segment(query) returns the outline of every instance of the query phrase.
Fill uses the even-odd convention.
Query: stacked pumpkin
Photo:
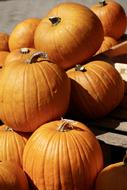
[[[97,53],[99,53],[103,52],[107,50],[118,43],[120,43],[119,42],[121,38],[124,34],[126,30],[127,24],[127,19],[126,14],[124,9],[121,5],[121,4],[115,1],[105,0],[99,0],[99,2],[91,6],[91,10],[97,15],[101,22],[104,30],[104,35],[105,37],[103,42],[100,48]]]
[[[0,131],[1,139],[5,136],[5,141],[9,143],[8,147],[4,142],[3,151],[0,156],[1,161],[11,161],[18,164],[23,174],[23,169],[27,175],[29,183],[30,189],[50,189],[89,190],[93,189],[96,177],[103,167],[103,157],[101,148],[95,136],[85,124],[75,120],[63,119],[70,108],[82,114],[87,119],[91,119],[104,116],[118,106],[122,99],[124,94],[124,87],[122,78],[115,68],[106,62],[102,61],[91,62],[85,65],[83,64],[99,50],[104,39],[104,30],[101,22],[94,12],[84,5],[77,3],[61,3],[49,11],[49,13],[42,19],[33,18],[27,19],[17,25],[10,35],[8,42],[10,51],[5,60],[4,66],[1,70],[0,101],[0,117],[4,124]],[[0,178],[0,188],[12,190],[14,187],[9,186],[9,183],[18,183],[19,186],[15,186],[15,189],[29,189],[25,176],[23,180],[17,176],[19,182],[6,181],[6,186],[1,187],[2,181]],[[9,147],[14,143],[13,150],[17,154],[13,155]],[[22,187],[21,182],[25,185]]]

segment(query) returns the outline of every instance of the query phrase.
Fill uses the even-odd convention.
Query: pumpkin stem
[[[127,149],[125,155],[123,158],[123,162],[126,167],[127,165]]]
[[[26,54],[30,52],[29,48],[20,48],[20,52],[23,54]]]
[[[79,64],[78,63],[75,67],[75,71],[82,71],[82,72],[87,70],[84,68],[85,67]]]
[[[99,4],[102,6],[105,6],[106,5],[106,1],[104,0],[99,0]]]
[[[73,125],[71,124],[72,123],[67,120],[61,119],[63,120],[62,124],[56,129],[60,132],[64,132],[69,131],[73,129]]]
[[[5,129],[5,131],[12,131],[14,130],[10,127],[6,126]]]
[[[29,65],[30,64],[37,62],[38,59],[40,58],[44,58],[44,59],[48,58],[48,57],[47,53],[43,52],[37,52],[33,53],[33,55],[26,61]]]
[[[60,23],[61,22],[61,18],[56,16],[51,16],[53,17],[49,17],[50,22],[51,20],[52,25],[56,25]]]

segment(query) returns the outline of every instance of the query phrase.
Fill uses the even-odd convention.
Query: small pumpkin
[[[9,161],[3,161],[1,162],[0,163],[0,190],[29,190],[29,188],[27,178],[24,172],[16,163]]]
[[[9,40],[9,48],[11,52],[12,50],[21,48],[25,47],[29,47],[34,48],[34,34],[35,30],[39,23],[41,19],[37,18],[28,18],[20,22],[15,26],[10,35]]]
[[[98,174],[95,185],[95,190],[110,190],[108,189],[115,190],[126,190],[127,188],[127,182],[126,178],[127,174],[127,156],[126,154],[123,160],[123,161],[111,164],[106,167]]]
[[[17,131],[26,132],[32,132],[43,123],[62,117],[66,112],[69,104],[70,96],[70,80],[65,71],[61,67],[54,63],[50,61],[46,58],[46,54],[42,52],[36,52],[28,59],[20,61],[15,61],[10,64],[5,64],[1,74],[0,97],[0,117],[3,122],[8,126],[12,128]]]
[[[30,135],[31,134],[24,133],[20,133],[16,132],[11,128],[5,125],[1,125],[0,128],[0,161],[11,161],[20,165],[21,168],[22,166],[22,161],[23,151],[26,143]]]
[[[56,190],[60,189],[77,190],[89,190],[93,189],[93,185],[96,177],[98,173],[102,170],[103,166],[103,157],[101,149],[99,144],[95,136],[86,125],[80,122],[64,119],[61,120],[53,121],[45,124],[39,127],[32,135],[27,142],[24,150],[23,157],[23,168],[26,173],[29,177],[29,179],[35,187],[35,189],[45,189],[52,190],[52,189]]]
[[[8,43],[9,39],[9,34],[8,34],[4,32],[0,32],[0,51],[9,51],[9,47]]]
[[[91,10],[97,15],[101,22],[103,26],[104,32],[104,36],[108,36],[112,37],[116,39],[120,39],[121,37],[125,32],[127,24],[126,14],[124,9],[121,4],[115,1],[107,0],[99,0],[99,2],[98,4],[94,4],[91,6]]]
[[[104,39],[99,49],[96,53],[97,54],[104,52],[108,50],[112,47],[118,44],[118,41],[115,39],[109,36],[104,36]]]
[[[50,10],[46,17],[43,18],[36,29],[34,37],[35,48],[39,50],[47,52],[50,59],[60,65],[62,68],[67,69],[84,60],[86,60],[92,56],[99,48],[102,42],[104,37],[103,28],[101,23],[97,16],[87,7],[81,4],[72,2],[65,2],[57,5]]]
[[[76,67],[67,71],[68,76],[71,80],[71,91],[70,106],[69,110],[72,110],[69,112],[73,112],[77,115],[83,116],[83,118],[89,119],[93,119],[102,117],[106,115],[118,106],[122,99],[124,95],[124,84],[122,78],[118,72],[112,65],[105,61],[100,60],[97,60],[89,62],[87,64],[80,66],[82,65],[76,65]]]
[[[0,70],[2,68],[8,55],[9,55],[9,51],[0,51]]]

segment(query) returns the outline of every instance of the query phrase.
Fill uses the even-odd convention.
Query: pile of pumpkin
[[[124,85],[122,77],[116,69],[107,61],[98,60],[89,62],[88,60],[95,55],[110,48],[118,42],[125,32],[126,28],[126,15],[122,6],[116,2],[104,1],[100,1],[98,5],[94,5],[91,9],[79,3],[61,3],[52,8],[44,18],[29,18],[17,24],[10,35],[1,32],[0,37],[0,63],[1,67],[0,74],[0,118],[4,124],[0,128],[0,190],[26,190],[30,189],[49,190],[95,190],[109,190],[112,184],[112,190],[116,189],[127,190],[126,176],[127,172],[126,167],[126,159],[119,164],[104,169],[103,156],[101,148],[95,136],[85,124],[85,119],[94,119],[103,117],[109,113],[119,105],[123,98],[124,94]],[[120,176],[121,169],[122,175],[119,185],[117,179],[113,185],[112,180]],[[77,115],[84,117],[84,124],[76,119]]]

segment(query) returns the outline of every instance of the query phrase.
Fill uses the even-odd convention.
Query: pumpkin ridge
[[[43,160],[43,171],[44,183],[45,185],[45,168],[46,162],[45,164],[47,153],[46,153],[48,150],[48,148],[45,148],[45,152],[43,152],[44,159]],[[46,147],[48,147],[49,143],[50,145],[51,143],[53,148],[53,143],[50,142],[54,140],[52,139],[56,137],[55,136],[59,135],[55,132],[53,132],[51,138],[50,136],[50,140],[48,137],[48,143],[46,143]],[[51,131],[50,132],[51,134]],[[55,143],[56,143],[56,142],[55,141]],[[54,160],[53,159],[53,161],[54,161]],[[46,185],[45,186],[46,188]]]
[[[86,165],[89,165],[90,161],[89,163],[89,160],[86,155],[86,151],[85,151],[84,147],[83,147],[81,142],[84,141],[82,142],[86,142],[85,143],[87,146],[88,147],[87,143],[86,143],[87,142],[83,140],[85,139],[83,139],[81,133],[80,136],[81,138],[80,139],[76,137],[78,136],[73,134],[75,133],[71,133],[75,136],[74,137],[76,145],[78,148],[80,156],[80,158],[83,164],[83,168],[85,164]],[[84,155],[85,153],[85,160],[83,163],[83,160],[81,156],[81,152],[83,152]],[[88,176],[88,171],[84,170],[86,175],[87,172],[88,181],[90,178],[92,177],[89,175]],[[79,147],[80,144],[80,149]]]
[[[72,169],[72,168],[71,164],[72,166],[71,161],[71,157],[69,152],[69,148],[67,135],[69,136],[71,135],[67,132],[63,133],[65,134],[65,141],[63,142],[66,142],[66,151],[67,149],[68,160],[70,168],[70,172],[72,174],[70,174],[72,183],[73,185],[73,189],[75,187],[74,183],[74,179]],[[68,133],[69,134],[67,134],[67,133]]]
[[[61,78],[60,76],[57,72],[51,65],[52,64],[48,64],[48,66],[52,71],[53,69],[53,71],[57,76],[60,80],[62,80],[62,76]]]
[[[80,163],[85,170],[84,164],[85,165],[87,165],[88,161],[88,160],[85,156],[85,160],[87,161],[83,161],[82,157],[81,152],[84,152],[82,145],[80,142],[80,141],[78,141],[78,138],[76,136],[74,132],[73,131],[70,135],[72,136],[72,139],[74,143],[77,148],[76,152],[77,151],[78,151],[80,158]],[[77,141],[79,142],[80,146],[80,147],[79,149],[79,144],[78,146]]]
[[[107,89],[107,88],[104,82],[103,83],[103,79],[95,72],[95,70],[90,67],[89,66],[89,70],[93,72],[99,79],[104,86],[105,88],[103,89]],[[107,109],[106,105],[108,104],[103,104],[103,103],[100,99],[96,98],[99,100],[99,104],[100,103],[104,106],[101,106],[105,108],[103,109],[106,109],[107,111]],[[98,91],[94,90],[95,93],[98,93],[96,92]],[[98,96],[97,95],[97,97],[98,97]]]
[[[108,77],[112,82],[115,86],[116,85],[115,82],[109,73],[105,71],[106,70],[102,68],[104,67],[101,67],[97,64],[95,64],[95,67],[101,68],[108,76]],[[120,94],[116,93],[116,99],[120,96],[118,95]],[[123,87],[123,92],[124,90],[124,85]],[[120,74],[116,71],[118,74],[118,75]],[[112,65],[108,65],[111,66],[112,68]],[[121,82],[120,80],[119,82]]]
[[[52,98],[53,97],[53,93],[50,85],[49,82],[47,75],[43,70],[43,69],[42,65],[38,64],[38,66],[39,66],[42,73],[47,84],[50,91],[50,97]]]
[[[27,64],[26,64],[24,69],[23,80],[23,88],[22,93],[23,99],[23,103],[24,107],[23,105],[24,112],[26,123],[29,121],[27,115],[27,110],[25,100],[25,94],[26,86],[25,88],[26,84],[25,86],[26,82],[25,83],[26,79],[26,71],[28,67],[27,68]],[[26,124],[25,124],[26,126],[28,125]]]
[[[83,139],[83,140],[85,143],[88,149],[92,151],[91,152],[95,153],[94,152],[94,148],[92,149],[91,150],[92,146],[91,147],[88,141],[89,140]],[[97,157],[96,160],[94,156],[93,160],[94,158],[94,165],[96,165],[96,170],[94,171],[99,171],[98,165],[97,162]],[[91,161],[89,163],[89,159],[87,159],[88,165]],[[81,138],[83,137],[81,136],[83,135],[79,134]],[[78,138],[76,139],[79,140]],[[89,131],[85,131],[87,132]],[[92,177],[91,175],[90,177]],[[90,133],[88,133],[88,134],[89,134]],[[79,142],[80,142],[81,141],[79,141]],[[96,145],[97,145],[97,144],[96,143]],[[86,158],[87,158],[87,157],[86,156]]]
[[[87,73],[85,73],[85,75],[89,83],[92,88],[92,92],[93,90],[96,95],[96,97],[100,104],[104,106],[100,107],[103,108],[104,111],[106,107],[105,106],[101,100],[98,95],[98,92],[96,91],[91,79]],[[95,71],[95,73],[98,78],[98,75],[96,73]],[[89,70],[90,70],[90,69],[89,68]],[[92,72],[93,72],[93,71],[92,70]]]
[[[87,106],[82,106],[85,107],[86,110],[87,110],[87,113],[89,113],[89,115],[91,115],[91,112],[92,110],[89,110],[89,103],[90,103],[90,101],[88,101],[86,97],[85,94],[81,94],[79,91],[76,90],[75,92],[75,95],[78,94],[79,99],[81,99],[81,101],[83,105],[84,103],[87,104]],[[82,79],[75,74],[75,78],[78,78],[78,79],[76,79],[76,81],[80,81]],[[80,83],[80,82],[79,82]],[[79,84],[80,85],[80,84]],[[76,96],[75,97],[76,97]],[[75,100],[74,100],[75,101]],[[85,100],[85,101],[84,101]]]
[[[36,69],[34,69],[34,65],[33,64],[32,69],[33,73],[32,71],[33,75],[33,76],[35,84],[35,87],[36,91],[35,89],[36,93],[36,98],[37,96],[36,101],[37,101],[36,108],[36,112],[40,111],[39,110],[39,98],[40,100],[39,95],[38,86],[37,83],[36,76],[35,72],[36,74]],[[39,80],[39,77],[38,78]]]

